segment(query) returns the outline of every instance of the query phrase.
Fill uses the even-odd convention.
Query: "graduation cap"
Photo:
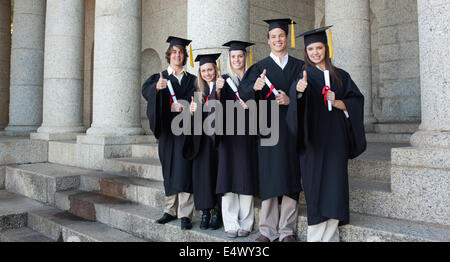
[[[282,19],[275,19],[265,20],[263,21],[270,25],[268,30],[270,31],[276,28],[279,28],[285,31],[288,36],[289,30],[289,25],[291,25],[291,47],[294,48],[295,48],[295,41],[294,24],[296,24],[297,23],[293,20],[289,18],[286,18]]]
[[[216,60],[221,56],[221,53],[215,53],[213,54],[200,54],[196,56],[195,62],[200,62],[200,66],[204,65],[202,64],[211,63],[216,64]]]
[[[329,43],[328,42],[326,31],[327,30],[333,26],[333,25],[329,26],[311,30],[303,33],[297,36],[296,38],[302,37],[303,35],[304,39],[305,47],[306,47],[311,44],[319,42],[326,44],[330,44],[329,45],[330,49],[330,58],[333,58],[332,36],[330,29],[329,34]]]
[[[185,47],[185,46],[190,45],[190,51],[189,55],[190,59],[190,65],[193,69],[194,67],[194,65],[192,51],[192,45],[189,44],[193,41],[173,36],[169,36],[166,42],[170,43],[169,46],[170,47],[176,45],[177,45]]]
[[[169,36],[166,42],[171,44],[169,46],[179,45],[184,47],[188,45],[193,41],[177,37],[171,36]]]
[[[250,46],[254,45],[254,43],[244,42],[245,41],[232,40],[234,41],[230,41],[222,45],[228,47],[229,47],[229,51],[237,50],[241,50],[245,52],[246,52],[246,48]]]

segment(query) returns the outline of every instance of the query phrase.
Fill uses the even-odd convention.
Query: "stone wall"
[[[0,131],[8,124],[9,104],[9,94],[10,72],[10,61],[11,39],[11,6],[10,1],[0,1],[0,39],[2,39],[0,42]]]
[[[419,53],[417,11],[417,0],[371,0],[372,43],[373,89],[373,108],[375,116],[379,122],[419,122],[421,113],[420,108],[420,90]]]
[[[94,44],[95,22],[95,0],[85,0],[85,39],[84,62],[84,81],[83,104],[83,123],[86,128],[89,128],[92,122],[92,101],[93,79],[93,66]]]

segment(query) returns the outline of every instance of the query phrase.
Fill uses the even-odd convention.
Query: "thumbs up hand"
[[[225,81],[221,74],[219,73],[218,77],[216,81],[216,92],[220,92],[220,90],[224,87]]]
[[[197,104],[198,103],[194,102],[194,98],[192,95],[192,99],[190,105],[190,112],[192,116],[197,109]]]
[[[160,77],[158,82],[157,83],[156,87],[157,91],[163,90],[163,89],[167,88],[167,79],[164,79],[162,72],[160,72]]]
[[[267,71],[268,70],[264,69],[263,73],[256,81],[253,89],[256,91],[259,91],[263,89],[265,85],[265,78]]]
[[[299,80],[299,81],[296,88],[297,92],[303,93],[306,89],[308,85],[307,78],[307,74],[306,69],[303,73],[303,78]]]

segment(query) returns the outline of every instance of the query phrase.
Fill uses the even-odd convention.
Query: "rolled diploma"
[[[265,80],[266,85],[270,88],[272,85],[272,84],[268,78],[267,79],[267,75],[264,80]],[[279,95],[279,93],[276,89],[276,88],[273,89],[273,93],[275,96]],[[262,78],[262,75],[261,76]]]
[[[174,92],[173,87],[169,79],[167,82],[167,85],[172,98],[173,102],[173,103],[177,103],[177,99]]]
[[[236,86],[232,79],[229,76],[226,81],[231,88],[238,98],[240,101],[241,99],[240,97]]]
[[[212,94],[214,86],[214,82],[210,82],[209,84],[210,90],[210,94]]]
[[[330,87],[330,91],[331,90],[330,79],[330,75],[328,70],[325,70],[324,73],[325,81],[325,85],[329,87]],[[332,105],[330,100],[326,101],[328,102],[328,111],[332,112]]]

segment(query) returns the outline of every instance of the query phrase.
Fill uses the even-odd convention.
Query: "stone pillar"
[[[45,43],[44,76],[43,115],[43,121],[42,126],[38,129],[38,133],[48,134],[69,133],[84,132],[85,128],[82,123],[83,97],[83,68],[84,46],[84,0],[47,0]]]
[[[87,130],[87,135],[138,135],[144,133],[140,120],[140,104],[141,88],[140,84],[141,50],[141,0],[97,0],[95,10],[95,36],[94,59],[93,116],[93,122],[91,128]]]
[[[371,132],[375,121],[372,110],[371,60],[370,9],[369,0],[325,0],[325,17],[326,25],[332,25],[334,58],[333,61],[336,66],[340,67],[348,72],[361,91],[365,98],[364,117],[366,132]]]
[[[441,147],[450,148],[450,108],[449,104],[450,92],[450,69],[447,64],[450,59],[450,46],[448,46],[450,25],[450,1],[440,1],[418,0],[419,28],[420,68],[422,121],[418,131],[411,138],[411,145],[419,147]]]
[[[228,1],[206,0],[188,0],[187,8],[188,16],[187,21],[188,27],[187,34],[187,38],[193,40],[192,45],[193,45],[194,59],[199,52],[204,53],[224,53],[227,49],[221,45],[231,40],[249,41],[249,35],[250,16],[249,11],[250,6],[248,0],[232,0]],[[228,56],[221,56],[222,73],[226,73]],[[197,74],[198,70],[197,62],[193,73]],[[193,70],[189,66],[188,69]]]
[[[45,0],[15,0],[14,3],[13,33],[12,38],[11,63],[10,88],[10,100],[9,125],[5,130],[7,134],[12,134],[29,133],[37,130],[42,121],[42,96],[43,74],[44,50],[45,10]]]
[[[9,97],[10,75],[11,36],[11,2],[7,0],[2,0],[0,3],[0,39],[2,39],[0,42],[0,130],[2,130],[8,123]]]
[[[418,130],[411,138],[412,147],[392,149],[392,158],[391,181],[392,192],[397,195],[397,199],[400,203],[397,209],[398,217],[446,225],[450,225],[450,117],[450,107],[448,106],[450,94],[450,69],[447,62],[450,58],[450,46],[448,45],[450,25],[450,1],[446,0],[439,1],[433,0],[417,0],[418,14],[420,59],[422,122]]]

